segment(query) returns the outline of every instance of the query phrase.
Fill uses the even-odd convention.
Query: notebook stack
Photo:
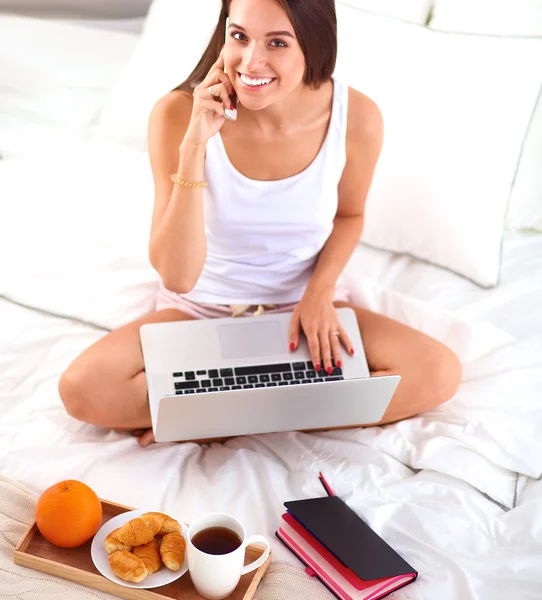
[[[287,510],[282,516],[281,523],[276,535],[306,566],[307,573],[316,576],[339,600],[377,600],[414,581],[418,574],[413,568],[336,495],[283,503]]]

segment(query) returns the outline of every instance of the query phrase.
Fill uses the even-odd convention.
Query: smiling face
[[[305,67],[305,59],[296,37],[293,27],[282,7],[274,0],[232,0],[229,13],[229,23],[224,51],[225,67],[241,103],[250,110],[260,110],[286,97],[302,83]]]

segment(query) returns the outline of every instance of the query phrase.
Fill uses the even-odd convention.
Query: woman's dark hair
[[[335,0],[276,0],[283,8],[292,24],[296,36],[305,58],[306,67],[303,79],[303,83],[314,89],[318,89],[320,85],[330,79],[335,68],[337,49],[337,25],[335,7]],[[196,67],[184,82],[174,89],[192,92],[194,87],[203,81],[213,64],[218,58],[225,41],[225,26],[232,0],[222,0],[222,5],[217,25],[208,45]]]

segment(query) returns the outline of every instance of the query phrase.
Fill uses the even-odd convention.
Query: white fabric
[[[9,597],[23,597],[27,600],[93,600],[97,598],[105,600],[115,600],[115,596],[56,577],[17,565],[13,561],[13,551],[24,535],[28,526],[33,523],[38,496],[16,481],[0,475],[0,542],[0,569],[2,576],[0,583],[0,593]],[[313,578],[306,575],[302,569],[284,565],[270,564],[254,596],[254,600],[275,600],[287,591],[289,600],[305,600],[309,597],[315,600],[332,600],[333,596]]]
[[[426,22],[431,8],[432,0],[336,0],[336,4],[342,4],[351,6],[357,9],[372,13],[391,17],[424,25]]]
[[[125,66],[137,43],[137,36],[128,33],[99,30],[77,25],[33,18],[0,15],[0,153],[4,158],[21,157],[43,157],[89,138],[99,113],[113,85]]]
[[[294,302],[300,300],[311,277],[318,254],[331,234],[338,205],[338,186],[346,160],[345,148],[349,87],[334,79],[332,112],[327,134],[318,155],[304,171],[287,178],[273,181],[260,181],[249,178],[237,171],[228,158],[220,133],[212,137],[207,144],[205,163],[205,179],[210,185],[204,191],[204,217],[207,246],[207,258],[201,274],[194,288],[182,296],[196,302],[223,304],[242,303],[254,304]]]
[[[542,92],[541,92],[531,121],[528,133],[526,137],[512,191],[507,218],[507,223],[510,227],[518,229],[534,229],[542,232],[542,170],[541,166],[542,158]]]
[[[168,511],[188,522],[207,511],[227,511],[244,521],[249,534],[263,533],[272,541],[275,564],[301,565],[274,537],[284,501],[324,494],[316,475],[321,469],[339,495],[420,571],[420,580],[393,596],[401,600],[415,596],[417,600],[503,600],[513,597],[536,600],[542,585],[540,489],[529,484],[542,473],[542,414],[539,395],[542,388],[541,236],[512,233],[504,240],[502,285],[487,291],[456,275],[414,259],[360,245],[345,272],[356,302],[433,335],[457,351],[464,365],[464,378],[455,398],[427,414],[384,427],[306,434],[296,432],[235,438],[221,445],[166,444],[140,449],[133,438],[77,422],[65,413],[56,389],[60,375],[77,355],[104,334],[104,330],[25,308],[0,298],[0,474],[20,481],[36,494],[62,478],[79,478],[93,487],[101,497],[125,504]],[[102,147],[65,157],[55,171],[53,159],[32,163],[12,160],[0,165],[0,197],[11,201],[0,203],[0,292],[19,302],[115,328],[152,310],[157,281],[146,257],[152,201],[152,178],[144,155],[117,153]],[[20,186],[23,170],[37,174]],[[522,488],[526,501],[517,503]]]
[[[362,240],[377,247],[410,254],[450,269],[486,287],[498,283],[501,241],[506,211],[523,141],[542,83],[540,64],[542,39],[506,39],[440,33],[409,24],[360,13],[348,7],[338,6],[339,37],[340,43],[336,75],[375,99],[383,114],[385,126],[384,144],[367,202],[366,219]],[[353,69],[350,40],[355,41],[357,60]]]
[[[435,30],[482,35],[509,36],[537,36],[542,38],[542,1],[535,0],[437,0],[434,5],[430,27]],[[542,93],[538,100],[523,147],[511,197],[507,218],[508,225],[514,228],[535,229],[542,231],[542,170],[541,166],[542,148]]]
[[[430,24],[431,28],[448,31],[482,34],[528,36],[542,36],[542,2],[538,0],[434,0]]]
[[[147,250],[154,196],[153,182],[147,155],[111,150],[104,144],[92,148],[54,157],[45,156],[38,160],[15,160],[0,162],[0,205],[5,214],[0,216],[0,293],[14,292],[30,299],[34,297],[37,281],[41,279],[40,300],[42,308],[88,318],[105,327],[117,327],[153,309],[158,288],[158,276],[148,261]]]
[[[542,315],[539,308],[542,300],[542,235],[526,232],[507,231],[503,243],[502,275],[499,285],[487,291],[468,281],[464,281],[459,293],[456,274],[417,260],[409,256],[395,254],[363,245],[356,250],[348,265],[347,272],[354,281],[360,275],[379,281],[383,287],[392,289],[404,295],[435,306],[448,309],[465,319],[477,321],[486,319],[515,337],[522,339],[542,331]]]
[[[66,22],[89,27],[109,30],[130,32],[136,34],[141,32],[151,0],[94,0],[90,2],[83,0],[0,0],[0,12],[5,11],[14,15],[44,19],[55,19],[59,22]]]
[[[82,25],[88,27],[111,30],[128,32],[139,35],[142,31],[145,20],[144,16],[140,17],[111,19],[68,19],[67,21],[78,25]]]

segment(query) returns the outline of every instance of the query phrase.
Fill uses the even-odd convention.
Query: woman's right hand
[[[218,58],[203,81],[194,88],[194,97],[191,118],[183,142],[205,145],[209,139],[219,131],[225,122],[224,111],[224,105],[230,108],[231,103],[230,94],[235,93],[229,77],[224,71],[223,48]],[[210,91],[212,86],[212,96]]]

